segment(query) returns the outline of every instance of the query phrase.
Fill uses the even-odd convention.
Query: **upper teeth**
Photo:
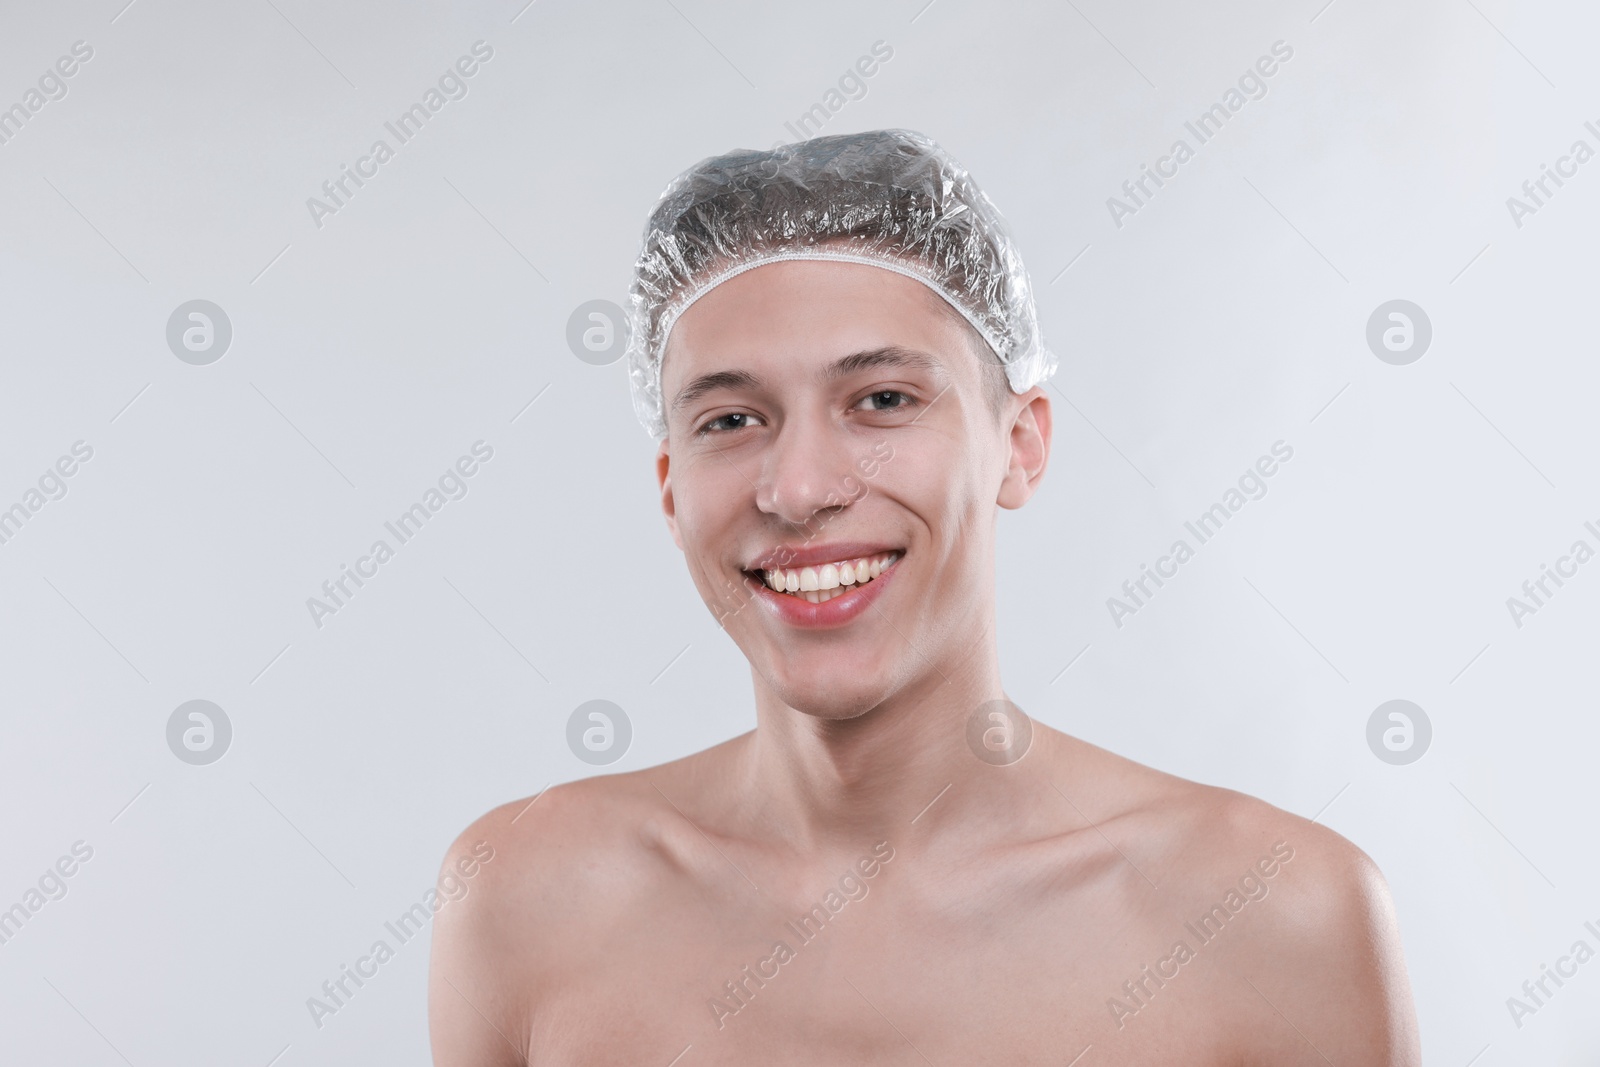
[[[901,555],[898,551],[878,555],[825,564],[820,566],[791,569],[778,568],[764,571],[762,576],[769,587],[778,592],[816,592],[870,582],[895,563]]]

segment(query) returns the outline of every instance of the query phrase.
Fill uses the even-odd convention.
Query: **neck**
[[[976,757],[966,744],[968,720],[979,706],[1002,697],[993,627],[987,625],[979,642],[964,641],[964,655],[922,661],[929,669],[885,700],[852,718],[823,718],[791,708],[756,675],[758,726],[745,753],[745,795],[750,798],[750,813],[774,833],[806,850],[854,849],[887,839],[891,844],[955,825],[982,807],[992,816],[996,788],[1005,790],[1013,781]]]

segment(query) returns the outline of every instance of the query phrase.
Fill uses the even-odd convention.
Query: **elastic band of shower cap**
[[[659,346],[654,360],[658,364],[669,343],[672,330],[679,318],[698,300],[719,285],[748,270],[771,263],[796,260],[845,262],[878,267],[918,281],[944,300],[974,328],[997,357],[1002,357],[1004,342],[990,335],[988,327],[968,310],[944,285],[896,257],[881,258],[863,254],[823,250],[791,249],[766,253],[740,262],[736,265],[706,279],[663,313]],[[1030,386],[1024,386],[1014,391],[1021,392]]]
[[[1048,379],[1058,367],[1056,357],[1042,342],[1030,281],[1005,220],[963,167],[931,139],[915,131],[892,129],[823,137],[765,151],[739,150],[703,160],[674,179],[662,193],[646,225],[629,292],[628,368],[634,407],[639,420],[658,442],[667,435],[661,383],[663,357],[675,322],[697,300],[731,277],[769,263],[795,259],[851,262],[887,269],[922,283],[956,310],[996,355],[1014,392],[1020,393]]]

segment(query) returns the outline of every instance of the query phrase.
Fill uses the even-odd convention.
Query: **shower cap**
[[[1013,391],[1020,393],[1052,376],[1058,360],[1043,344],[1030,281],[1005,220],[964,167],[929,137],[909,129],[887,129],[815,138],[766,151],[741,149],[704,159],[669,182],[648,218],[629,290],[627,357],[635,414],[658,442],[667,435],[661,386],[663,357],[675,322],[697,299],[733,276],[767,263],[793,259],[855,262],[886,268],[925,284],[958,311],[998,357]]]

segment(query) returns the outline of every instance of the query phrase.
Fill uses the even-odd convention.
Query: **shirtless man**
[[[471,893],[435,917],[429,1019],[437,1067],[766,1064],[979,1064],[1417,1067],[1420,1047],[1394,912],[1380,872],[1363,852],[1332,831],[1248,797],[1154,771],[1030,720],[1003,697],[995,629],[995,507],[1021,508],[1041,483],[1049,455],[1053,414],[1042,387],[1008,391],[992,347],[921,280],[862,262],[796,258],[766,263],[724,279],[682,311],[662,358],[660,392],[667,431],[656,457],[662,508],[698,590],[751,664],[757,729],[701,753],[644,771],[587,778],[494,809],[463,832],[444,862],[450,872],[488,841],[495,859],[477,868]],[[786,572],[815,569],[826,587],[848,562],[853,583],[789,593]]]

